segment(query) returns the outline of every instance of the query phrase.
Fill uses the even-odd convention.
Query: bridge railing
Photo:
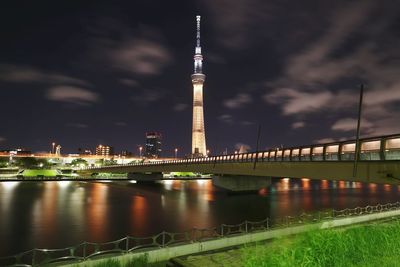
[[[379,204],[372,206],[349,208],[341,210],[336,210],[322,211],[310,214],[304,213],[294,216],[286,216],[281,218],[273,219],[268,218],[258,221],[247,221],[237,224],[222,224],[218,227],[201,229],[197,228],[182,232],[168,232],[164,231],[156,235],[145,237],[137,237],[127,236],[114,241],[101,243],[88,242],[84,242],[77,245],[58,249],[45,249],[37,248],[11,256],[5,257],[0,257],[0,266],[41,266],[58,263],[67,262],[78,262],[106,255],[118,255],[136,251],[161,248],[207,240],[227,237],[231,236],[270,230],[313,223],[318,223],[335,219],[343,218],[400,209],[400,202],[395,203]]]
[[[316,161],[354,161],[356,145],[355,140],[348,140],[348,141],[328,143],[286,148],[279,148],[263,151],[225,155],[220,155],[208,157],[162,161],[142,162],[128,164],[100,167],[101,169],[113,168],[127,166],[153,166],[169,164],[217,164],[222,163],[264,162],[284,162],[288,161],[293,162]],[[358,157],[360,161],[385,161],[400,160],[400,134],[360,139],[360,152]],[[98,169],[99,167],[89,167],[82,170]]]

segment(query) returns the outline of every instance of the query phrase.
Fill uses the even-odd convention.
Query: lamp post
[[[175,148],[174,153],[175,151],[175,159],[177,159],[178,148]]]
[[[139,148],[139,157],[142,158],[142,151],[143,147],[141,145]]]
[[[55,152],[55,142],[52,142],[52,149],[51,154],[54,154]]]

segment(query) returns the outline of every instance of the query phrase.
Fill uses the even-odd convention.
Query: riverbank
[[[249,267],[276,266],[280,267],[297,266],[335,266],[339,267],[360,266],[400,266],[400,221],[399,219],[388,222],[375,222],[367,224],[351,226],[346,228],[315,230],[281,238],[277,238],[267,242],[246,245],[228,250],[204,254],[181,257],[171,260],[178,266],[189,266],[193,267],[202,266],[242,266]]]

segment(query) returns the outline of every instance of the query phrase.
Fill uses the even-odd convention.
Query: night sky
[[[100,143],[113,146],[117,152],[125,149],[138,153],[138,145],[144,144],[146,131],[160,131],[163,136],[163,156],[173,156],[174,147],[180,148],[179,157],[191,150],[192,101],[192,86],[190,76],[193,71],[193,58],[195,42],[195,15],[202,15],[202,45],[206,78],[204,90],[205,121],[207,146],[214,155],[228,149],[229,153],[242,144],[255,149],[258,125],[261,125],[261,148],[297,145],[354,138],[355,134],[359,88],[362,82],[366,86],[362,131],[363,137],[400,133],[400,1],[289,1],[239,0],[167,1],[60,1],[31,1],[3,1],[0,10],[0,110],[2,117],[0,128],[0,149],[24,147],[37,151],[49,151],[53,141],[62,145],[62,153],[76,153],[78,148],[93,148]]]

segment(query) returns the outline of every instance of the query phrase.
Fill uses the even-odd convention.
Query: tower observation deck
[[[197,29],[196,40],[196,44],[194,58],[194,72],[191,76],[193,87],[193,113],[192,136],[192,156],[207,156],[206,148],[205,133],[204,121],[203,98],[203,85],[205,80],[205,76],[202,71],[202,64],[203,58],[201,50],[200,39],[200,16],[196,16]]]

